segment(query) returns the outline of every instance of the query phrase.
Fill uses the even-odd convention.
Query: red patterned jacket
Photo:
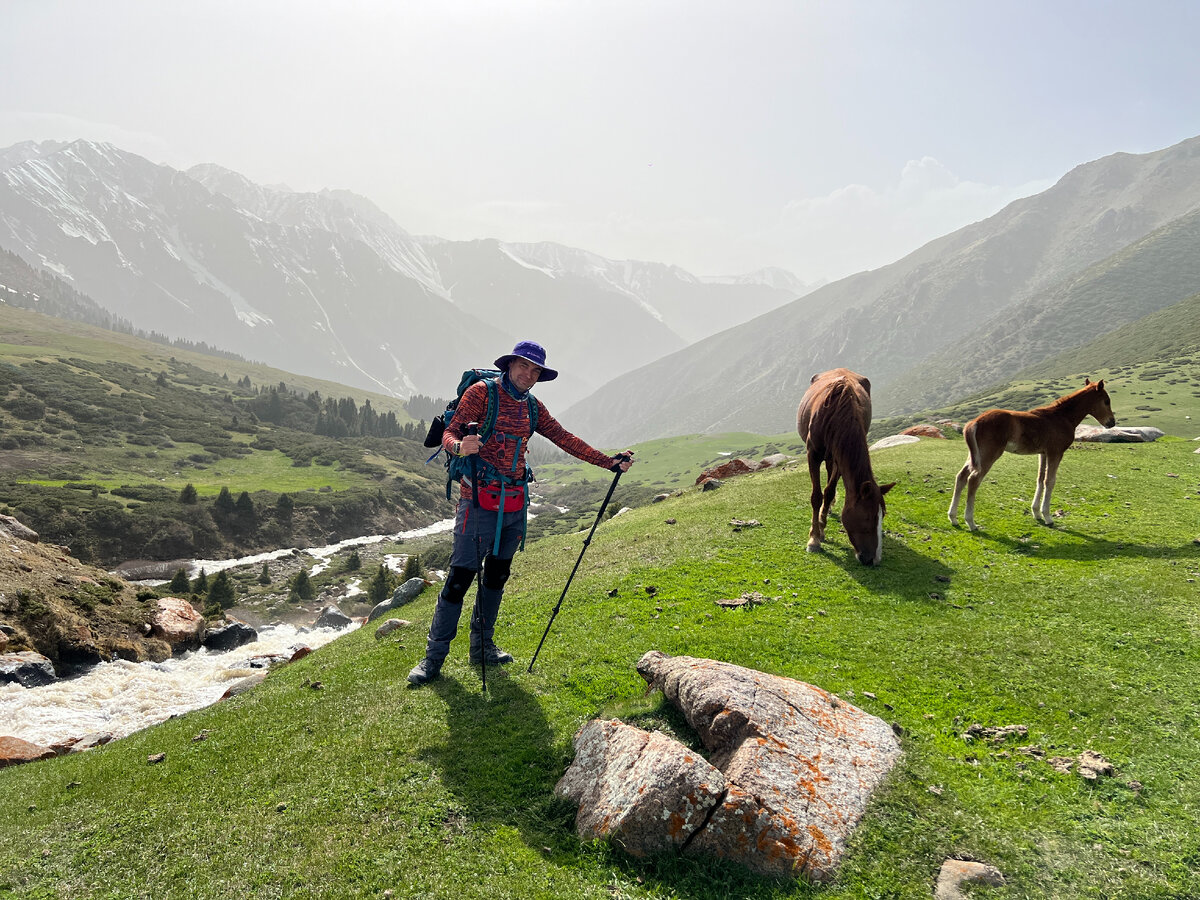
[[[479,456],[502,473],[512,473],[518,478],[524,475],[526,447],[531,434],[528,407],[524,399],[515,399],[501,384],[497,392],[499,407],[493,432],[481,447]],[[584,461],[603,468],[610,468],[616,463],[615,459],[595,449],[568,431],[551,415],[537,397],[537,432],[568,453]],[[462,396],[453,418],[443,434],[442,447],[451,454],[457,442],[465,438],[467,422],[484,422],[486,417],[487,385],[481,381],[470,386]],[[469,496],[469,490],[465,491],[460,481],[460,496]]]

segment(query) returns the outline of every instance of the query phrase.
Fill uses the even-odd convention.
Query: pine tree
[[[180,490],[179,501],[184,504],[196,504],[198,495],[197,490],[192,483],[188,483]]]
[[[423,578],[424,574],[419,556],[414,554],[407,557],[401,577],[402,580],[406,581],[412,578]]]
[[[271,582],[271,578],[269,570],[268,563],[264,560],[260,574],[258,578],[258,583],[261,585],[269,585]]]
[[[234,605],[236,598],[233,584],[226,570],[221,570],[214,578],[209,587],[207,595],[207,606],[220,609],[226,609]]]
[[[357,549],[353,549],[349,555],[345,563],[345,571],[349,572],[353,571],[357,571],[361,569],[361,558]]]
[[[235,504],[230,491],[227,486],[223,486],[214,504],[214,508],[217,513],[224,516],[232,514],[235,508]]]
[[[369,600],[375,604],[382,602],[390,597],[392,589],[391,580],[387,568],[381,564],[368,586],[367,591]]]
[[[191,589],[191,582],[187,575],[186,569],[182,567],[176,571],[169,584],[168,587],[172,594],[180,595],[190,593]]]
[[[206,594],[208,589],[208,578],[205,570],[202,567],[192,586],[193,593],[200,594]]]
[[[315,596],[315,589],[313,585],[306,569],[301,568],[292,581],[290,591],[289,599],[293,602],[307,601],[312,600]]]

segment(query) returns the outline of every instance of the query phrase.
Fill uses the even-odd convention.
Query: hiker
[[[491,386],[481,379],[467,388],[442,436],[442,448],[454,457],[466,458],[478,477],[474,483],[469,474],[461,477],[450,569],[438,598],[428,637],[426,655],[409,673],[408,682],[419,686],[437,678],[457,630],[465,595],[473,579],[482,570],[471,621],[469,657],[471,664],[501,665],[513,661],[512,655],[496,646],[492,637],[513,556],[525,540],[528,483],[533,473],[524,465],[527,442],[533,430],[577,458],[608,470],[626,472],[633,461],[629,450],[619,459],[603,454],[563,428],[529,392],[537,383],[555,379],[559,372],[546,366],[545,349],[533,341],[520,341],[511,352],[494,360],[501,375]],[[490,435],[469,434],[469,424],[486,422],[490,397],[498,400]]]

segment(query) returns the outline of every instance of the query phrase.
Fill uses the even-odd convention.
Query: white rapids
[[[231,651],[213,652],[202,649],[159,663],[137,663],[121,660],[98,664],[79,677],[62,680],[49,685],[27,689],[16,683],[0,685],[0,734],[16,737],[45,747],[90,734],[111,734],[115,740],[183,713],[214,704],[234,681],[263,670],[240,665],[252,657],[288,652],[293,646],[305,645],[315,650],[358,626],[338,630],[322,628],[302,632],[290,625],[260,627],[258,640]]]

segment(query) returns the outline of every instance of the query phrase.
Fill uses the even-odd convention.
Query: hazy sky
[[[213,161],[261,182],[306,190],[341,186],[370,197],[409,231],[462,239],[560,242],[611,257],[671,262],[698,274],[736,274],[773,264],[809,280],[838,277],[891,262],[933,238],[990,215],[1011,200],[1046,188],[1074,166],[1118,151],[1146,153],[1200,134],[1200,5],[1189,0],[1132,2],[824,0],[486,2],[482,0],[270,0],[1,0],[0,5],[0,147],[28,139],[103,139],[175,168]]]

